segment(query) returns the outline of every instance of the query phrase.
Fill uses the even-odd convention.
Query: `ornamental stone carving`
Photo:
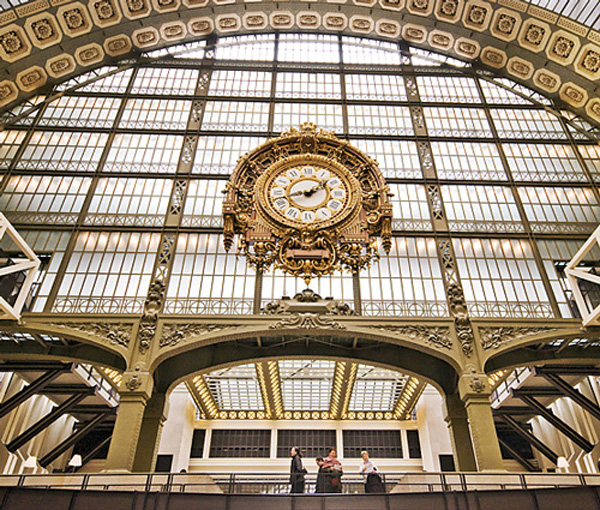
[[[17,74],[16,81],[19,86],[22,90],[29,91],[33,90],[45,84],[47,80],[47,76],[45,71],[41,67],[37,66],[33,66]]]
[[[414,340],[439,348],[452,349],[453,343],[450,334],[450,329],[446,327],[409,326],[376,326],[375,328],[379,330],[396,334],[400,336],[408,337]]]
[[[536,53],[541,52],[546,45],[551,34],[551,30],[549,25],[539,20],[529,19],[524,22],[518,37],[519,44],[527,49]]]
[[[159,280],[155,280],[150,287],[148,295],[144,305],[144,313],[141,319],[138,331],[139,347],[140,352],[144,353],[148,350],[155,335],[157,327],[158,314],[162,307],[165,295],[165,285],[163,281]]]
[[[1,57],[8,62],[13,62],[29,55],[31,48],[24,30],[20,27],[16,25],[11,25],[4,28],[2,32],[0,32],[0,57]]]
[[[458,338],[461,344],[462,351],[466,356],[470,356],[473,350],[474,334],[468,315],[467,307],[462,288],[456,284],[450,284],[447,289],[448,299],[450,307],[450,311],[454,318],[455,328]]]
[[[336,321],[332,318],[322,314],[308,313],[300,313],[287,316],[269,326],[270,329],[293,329],[308,330],[312,329],[333,330],[342,330],[346,329],[346,326]]]
[[[124,347],[128,346],[132,336],[132,331],[133,325],[124,323],[100,322],[87,323],[73,322],[60,322],[58,323],[50,323],[51,326],[73,330],[80,331],[110,344]]]
[[[207,334],[240,327],[242,325],[224,324],[208,324],[204,323],[200,324],[189,324],[191,323],[178,324],[168,323],[163,326],[161,339],[160,340],[160,346],[161,348],[174,346],[191,338],[196,337],[203,336]]]
[[[496,349],[504,345],[525,337],[531,336],[544,333],[549,333],[557,330],[557,328],[543,327],[493,327],[489,328],[481,328],[479,329],[481,340],[483,350]]]

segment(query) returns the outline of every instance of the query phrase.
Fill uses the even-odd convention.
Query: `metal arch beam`
[[[520,436],[528,442],[531,446],[535,448],[543,455],[547,458],[554,464],[556,464],[558,459],[558,455],[541,441],[534,436],[528,431],[517,421],[511,416],[493,412],[495,417],[496,416],[502,420]]]
[[[549,350],[538,350],[534,351],[526,347],[513,350],[496,356],[485,363],[485,369],[486,373],[494,372],[498,370],[511,369],[518,367],[530,365],[541,365],[548,366],[564,364],[566,363],[573,364],[577,363],[588,366],[592,363],[600,364],[600,347],[596,346],[590,346],[584,350],[580,347],[569,347],[563,350],[559,353]]]
[[[511,394],[524,402],[528,406],[534,410],[568,438],[589,454],[594,449],[594,445],[592,444],[574,429],[559,418],[550,410],[541,404],[531,396],[523,393],[518,390],[511,390]]]
[[[332,391],[330,399],[330,406],[329,410],[331,419],[338,420],[342,419],[347,412],[355,385],[358,368],[358,364],[344,361],[337,361],[334,370],[334,377],[332,383]]]
[[[418,376],[445,393],[452,394],[455,390],[458,381],[456,372],[450,364],[421,352],[397,345],[380,343],[367,348],[363,347],[355,348],[320,342],[316,339],[303,337],[276,345],[265,346],[247,345],[233,341],[201,346],[166,359],[156,367],[154,374],[157,391],[166,391],[174,384],[185,380],[189,375],[215,367],[236,365],[245,362],[253,362],[266,359],[293,358],[320,358],[324,359],[362,361],[373,365],[400,371]]]
[[[399,21],[403,24],[411,23],[420,28],[420,35],[411,44],[452,57],[473,60],[480,58],[486,70],[506,76],[532,89],[536,89],[562,103],[559,92],[542,91],[535,80],[510,75],[505,63],[500,70],[494,67],[499,58],[506,61],[517,55],[531,66],[531,71],[545,67],[561,77],[563,83],[572,82],[587,91],[593,90],[595,73],[547,60],[544,50],[552,48],[538,47],[531,51],[518,44],[516,39],[508,43],[504,39],[496,38],[491,27],[481,31],[468,22],[467,17],[460,19],[432,15],[432,8],[417,12],[399,4],[397,12],[391,11],[376,3],[372,6],[351,4],[338,4],[314,3],[311,9],[323,19],[340,13],[348,18],[358,14],[367,18],[376,29],[368,33],[369,37],[389,41],[397,40],[402,37],[411,43],[410,37],[402,33]],[[112,32],[114,38],[127,38],[130,50],[117,56],[109,56],[103,49],[97,56],[97,67],[128,61],[136,57],[140,47],[148,45],[133,36],[135,30],[153,30],[154,34],[161,33],[172,21],[174,15],[178,16],[184,23],[197,16],[210,16],[213,25],[210,29],[210,35],[220,32],[219,19],[223,16],[238,16],[228,19],[238,26],[232,31],[228,30],[226,35],[261,34],[278,31],[292,31],[271,22],[271,14],[278,11],[277,4],[262,4],[251,7],[240,1],[223,5],[215,4],[190,10],[184,5],[174,11],[170,8],[165,12],[157,12],[149,0],[141,1],[143,12],[126,12]],[[13,102],[6,104],[6,109],[52,85],[80,74],[81,66],[71,66],[71,73],[59,79],[43,75],[43,79],[29,84],[31,92],[20,91],[16,85],[16,74],[29,70],[33,66],[56,56],[56,44],[44,49],[35,48],[35,44],[26,43],[33,48],[31,54],[20,56],[6,68],[6,79],[10,81],[18,94]],[[61,51],[73,56],[84,43],[106,43],[105,27],[97,25],[90,19],[90,30],[83,35],[64,37],[60,43]],[[485,57],[485,52],[459,50],[458,42],[447,49],[432,46],[428,36],[433,29],[443,31],[456,41],[463,39],[471,48],[490,47],[496,51],[495,59]],[[353,23],[348,23],[341,31],[338,24],[328,25],[324,23],[316,28],[311,27],[311,32],[347,35],[357,37],[364,36],[366,32],[355,29]],[[254,13],[265,18],[266,22],[257,30],[238,22],[242,15]],[[305,4],[298,0],[291,0],[286,6],[286,10],[292,13],[291,21],[293,25],[294,14],[304,10]],[[167,47],[170,43],[155,34],[151,50]],[[190,42],[202,38],[189,31],[178,44]],[[497,18],[494,11],[500,7],[492,3],[486,15],[489,20]],[[584,105],[572,108],[585,117],[589,115]],[[383,32],[378,28],[385,21],[391,31]],[[555,33],[561,28],[553,23],[550,27],[550,32]],[[19,34],[27,40],[26,32],[19,25]],[[26,24],[27,17],[17,20],[16,25]],[[517,38],[518,23],[510,36]],[[121,7],[127,10],[127,4],[122,2]],[[592,41],[583,37],[583,44]]]
[[[63,345],[42,346],[35,342],[23,342],[18,344],[14,342],[2,341],[0,344],[0,360],[12,362],[25,362],[34,359],[38,359],[62,361],[69,361],[106,366],[122,371],[126,368],[125,363],[125,359],[119,354],[105,350],[89,344]]]

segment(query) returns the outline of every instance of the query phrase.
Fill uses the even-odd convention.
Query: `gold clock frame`
[[[355,274],[379,258],[376,238],[380,238],[385,252],[389,253],[391,246],[391,224],[392,210],[389,189],[376,162],[347,141],[337,138],[334,133],[320,130],[312,123],[305,123],[299,129],[291,128],[279,137],[271,139],[240,158],[225,190],[226,196],[223,206],[224,230],[224,246],[227,252],[231,249],[235,235],[239,235],[238,252],[245,256],[251,266],[262,272],[273,266],[295,276],[304,278],[307,283],[313,278],[333,273],[338,270],[348,270]],[[284,169],[313,165],[330,171],[345,181],[349,193],[347,204],[339,213],[321,221],[305,224],[296,220],[287,220],[270,205],[268,185]]]

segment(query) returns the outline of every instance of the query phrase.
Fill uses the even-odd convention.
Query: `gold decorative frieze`
[[[578,23],[571,19],[563,17],[560,17],[557,22],[558,26],[567,30],[582,37],[585,37],[589,31],[587,27]]]
[[[551,29],[548,24],[536,19],[527,19],[523,23],[517,39],[519,45],[535,53],[538,53],[544,50],[551,34]]]
[[[559,30],[554,32],[550,38],[548,45],[546,49],[546,54],[549,59],[563,65],[568,65],[573,62],[581,46],[579,38],[563,30]]]
[[[600,76],[600,46],[592,44],[587,44],[582,47],[575,62],[575,70],[580,74],[591,80],[597,80]]]
[[[88,8],[91,16],[94,23],[100,27],[106,27],[114,25],[120,22],[122,18],[122,14],[116,0],[91,0],[88,4]]]
[[[529,5],[527,2],[520,0],[498,0],[498,4],[523,13],[526,12]]]
[[[367,34],[373,31],[374,27],[374,22],[371,17],[356,15],[350,18],[349,25],[351,30],[357,33]]]
[[[464,9],[462,20],[464,26],[472,30],[479,32],[483,32],[487,30],[490,24],[493,12],[492,7],[489,3],[480,1],[469,0]]]
[[[46,84],[47,79],[47,75],[44,69],[39,66],[33,66],[17,74],[16,81],[17,84],[20,89],[27,92],[32,91]]]
[[[0,14],[0,26],[3,26],[16,20],[17,20],[17,16],[13,9]]]
[[[140,48],[146,48],[157,45],[160,40],[160,36],[158,30],[152,27],[148,27],[136,30],[132,33],[132,38],[134,45]]]
[[[31,44],[23,28],[15,24],[11,24],[0,30],[0,58],[8,62],[14,62],[30,54],[31,50]]]
[[[268,27],[269,22],[268,18],[266,14],[261,12],[254,12],[250,13],[246,13],[242,18],[242,23],[244,27],[248,30],[262,30]]]
[[[75,51],[75,58],[78,63],[83,66],[90,66],[101,62],[104,57],[104,50],[99,44],[95,43],[90,44],[86,45],[79,48]]]
[[[241,28],[241,19],[238,15],[234,14],[226,14],[217,16],[215,20],[215,26],[216,30],[222,33],[229,33],[237,31]]]
[[[43,49],[58,43],[62,40],[63,34],[55,17],[48,13],[43,13],[27,18],[25,25],[25,29],[33,45],[38,48]]]
[[[75,70],[76,66],[76,62],[72,55],[64,53],[50,59],[46,62],[45,67],[49,75],[54,78],[60,78],[67,75],[71,73]]]
[[[490,27],[491,34],[497,38],[506,42],[510,42],[516,38],[523,19],[520,14],[505,8],[499,8],[494,13]]]
[[[85,6],[79,2],[69,4],[59,7],[56,14],[59,23],[64,33],[73,38],[90,32],[93,25],[91,18]]]
[[[214,29],[214,23],[212,18],[206,17],[199,17],[197,18],[193,18],[187,23],[189,33],[193,35],[206,35],[212,33]]]
[[[549,23],[555,23],[558,21],[559,15],[539,7],[535,5],[530,4],[528,10],[527,9],[528,14],[537,18],[545,21]]]
[[[103,44],[103,47],[107,54],[111,56],[117,56],[126,54],[131,50],[133,46],[131,41],[129,37],[124,34],[113,36],[114,37],[107,38]]]
[[[24,4],[16,6],[15,10],[18,17],[23,18],[40,12],[48,8],[49,4],[47,0],[37,0],[35,1],[31,1]]]

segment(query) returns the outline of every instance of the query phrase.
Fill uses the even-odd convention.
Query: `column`
[[[457,394],[445,395],[444,402],[445,420],[448,426],[451,441],[455,459],[456,467],[457,471],[477,471],[477,466],[470,434],[467,413],[464,404]]]
[[[138,371],[129,371],[124,374],[120,389],[120,403],[104,471],[106,472],[125,473],[133,472],[146,406],[151,397],[153,384],[152,377],[149,373]]]
[[[505,471],[490,404],[490,388],[485,374],[470,374],[461,376],[459,383],[459,393],[467,413],[470,433],[478,471]]]
[[[154,393],[147,403],[144,412],[132,469],[135,472],[150,472],[154,471],[159,444],[164,422],[166,421],[168,408],[168,401],[164,393]]]

